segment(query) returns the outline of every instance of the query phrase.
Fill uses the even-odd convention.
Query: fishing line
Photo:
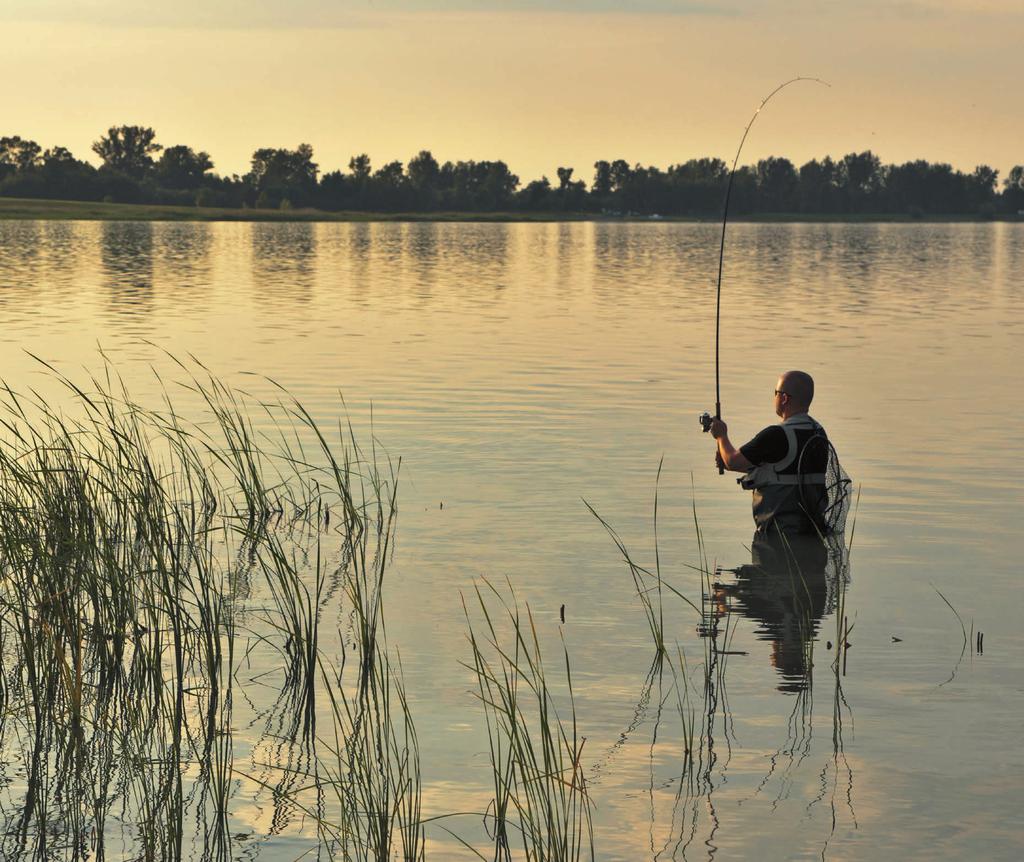
[[[721,419],[720,380],[720,347],[721,293],[726,233],[731,192],[740,156],[747,137],[760,112],[777,93],[792,84],[802,81],[807,81],[830,86],[826,81],[813,77],[797,76],[781,84],[765,97],[752,116],[745,129],[736,152],[730,173],[724,203],[717,282],[715,342],[715,419]],[[724,466],[719,463],[719,474],[724,473]]]

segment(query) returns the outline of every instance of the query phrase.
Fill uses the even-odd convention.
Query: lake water
[[[150,365],[169,373],[162,351],[195,356],[227,381],[259,393],[271,388],[252,373],[281,382],[328,425],[347,415],[361,440],[373,436],[401,465],[398,542],[385,590],[389,646],[400,652],[421,750],[426,815],[482,810],[491,784],[482,711],[474,696],[461,599],[483,578],[510,583],[534,612],[554,670],[560,667],[560,632],[571,657],[576,707],[591,789],[597,859],[1020,859],[1024,854],[1019,812],[1024,776],[1020,534],[1024,416],[1020,366],[1024,337],[1024,224],[740,224],[729,229],[722,307],[722,409],[737,444],[772,422],[772,391],[780,370],[806,368],[818,383],[814,408],[861,491],[846,600],[851,646],[836,690],[836,615],[823,599],[812,614],[814,675],[810,689],[800,682],[804,634],[783,589],[723,587],[721,625],[729,625],[728,668],[718,681],[713,745],[693,787],[685,786],[681,724],[668,670],[646,687],[654,647],[626,565],[584,499],[614,527],[640,563],[654,565],[653,505],[659,461],[658,556],[665,581],[699,603],[701,593],[693,510],[696,506],[708,557],[724,570],[751,563],[749,495],[714,469],[712,442],[696,423],[699,412],[714,409],[714,299],[718,227],[696,224],[201,224],[0,222],[0,370],[13,389],[46,384],[33,352],[75,376],[99,368],[101,347],[142,401],[159,397]],[[282,828],[262,788],[240,777],[233,786],[232,823],[239,858],[293,859],[309,849],[314,831],[298,817]],[[665,637],[696,665],[705,655],[693,609],[668,596]],[[476,859],[438,825],[430,825],[428,859]],[[438,821],[492,855],[476,815]],[[237,766],[245,774],[252,741],[241,746]]]

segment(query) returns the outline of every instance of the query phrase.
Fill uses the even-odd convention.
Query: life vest
[[[809,441],[817,437],[827,438],[821,425],[807,414],[798,414],[787,419],[780,425],[788,442],[787,452],[779,461],[757,465],[736,481],[745,489],[753,491],[753,515],[758,531],[766,531],[776,527],[785,532],[814,533],[819,500],[825,499],[826,473],[807,473],[800,470],[800,456]]]

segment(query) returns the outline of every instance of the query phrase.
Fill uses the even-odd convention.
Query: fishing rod
[[[794,83],[802,81],[808,81],[830,86],[826,81],[814,77],[798,76],[783,82],[764,98],[752,116],[745,129],[736,152],[729,176],[724,203],[717,281],[715,341],[715,410],[714,419],[721,419],[720,378],[720,345],[721,293],[726,233],[731,192],[740,156],[747,137],[760,112],[777,93]],[[705,411],[699,418],[704,433],[710,431],[712,417]],[[719,475],[725,473],[720,454],[716,453]]]

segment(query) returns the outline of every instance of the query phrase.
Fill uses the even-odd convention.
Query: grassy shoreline
[[[288,210],[216,208],[9,198],[0,198],[0,220],[175,221],[297,222],[565,222],[582,221],[605,222],[718,222],[718,217],[684,216],[611,216],[591,213],[477,212],[379,213],[343,211],[331,212],[309,208]],[[988,218],[972,214],[914,217],[904,214],[765,214],[732,216],[730,222],[873,223],[1024,221],[1020,216],[1006,215]]]

